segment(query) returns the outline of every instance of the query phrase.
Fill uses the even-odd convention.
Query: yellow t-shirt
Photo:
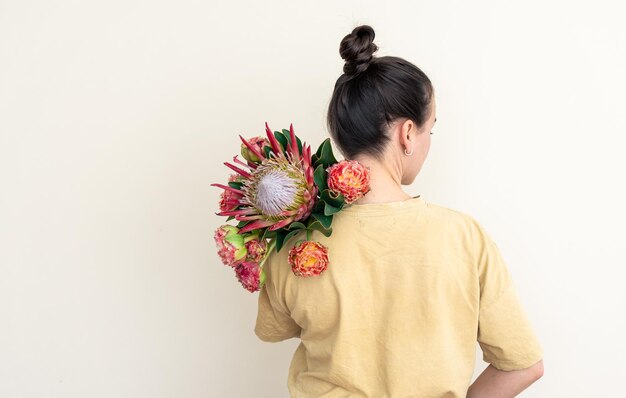
[[[279,253],[273,252],[265,265],[268,280],[259,293],[255,333],[263,341],[276,342],[298,336],[301,341],[291,361],[287,383],[292,398],[325,397],[465,397],[474,371],[476,341],[481,346],[484,360],[502,370],[522,369],[533,365],[543,357],[543,350],[519,299],[509,271],[495,243],[475,219],[461,212],[425,201],[420,195],[404,201],[347,206],[333,217],[333,233],[329,238],[315,231],[310,238],[328,246],[329,267],[319,276],[301,277],[294,275],[287,261],[288,252],[298,239],[305,239],[304,231],[290,239]]]

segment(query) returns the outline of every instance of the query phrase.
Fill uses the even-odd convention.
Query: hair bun
[[[346,75],[353,75],[365,71],[368,67],[373,57],[373,53],[377,51],[378,47],[373,42],[375,35],[373,28],[368,25],[362,25],[353,29],[353,31],[342,39],[339,52],[341,56],[345,61],[343,70]]]

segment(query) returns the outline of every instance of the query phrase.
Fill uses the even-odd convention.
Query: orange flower
[[[358,162],[354,160],[343,160],[332,165],[327,169],[328,175],[327,183],[329,189],[336,194],[341,193],[344,197],[347,205],[363,197],[370,189],[370,178],[369,169]]]
[[[290,264],[295,275],[307,277],[321,274],[327,268],[328,262],[328,251],[326,247],[320,243],[315,241],[300,241],[289,251],[288,262]]]

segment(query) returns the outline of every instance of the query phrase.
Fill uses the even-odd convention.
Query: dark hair
[[[430,114],[430,105],[434,90],[431,82],[424,72],[412,63],[401,58],[392,56],[374,57],[373,53],[379,49],[373,42],[375,35],[373,28],[367,24],[357,27],[342,39],[339,52],[345,62],[342,75],[337,79],[328,108],[327,123],[331,137],[345,157],[349,159],[359,154],[368,154],[381,159],[390,138],[386,133],[388,125],[398,118],[406,117],[414,121],[419,128],[425,123]]]

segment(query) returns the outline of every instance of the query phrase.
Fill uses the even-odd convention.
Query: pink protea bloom
[[[289,144],[284,148],[278,141],[266,122],[266,134],[271,150],[267,158],[258,145],[254,145],[240,136],[241,140],[248,150],[261,160],[259,164],[252,162],[244,163],[235,156],[233,160],[237,165],[225,162],[227,166],[241,175],[243,184],[240,189],[220,184],[210,184],[242,196],[236,210],[221,211],[216,215],[227,216],[233,216],[239,221],[250,221],[240,229],[240,233],[266,228],[270,231],[274,231],[286,226],[295,221],[306,219],[311,213],[317,199],[318,189],[314,182],[314,174],[310,145],[302,144],[301,151],[291,124],[289,134]],[[251,170],[246,170],[238,166],[245,166]]]
[[[224,264],[233,267],[237,266],[240,263],[245,260],[247,253],[247,249],[244,241],[244,237],[238,233],[239,229],[233,226],[225,224],[217,228],[214,234],[214,239],[218,248],[218,254]]]
[[[327,269],[328,261],[328,249],[322,244],[318,242],[305,240],[297,243],[290,250],[288,256],[288,262],[291,266],[293,273],[298,276],[308,277],[321,274],[325,270]]]
[[[259,263],[261,262],[267,251],[267,243],[265,239],[260,240],[256,238],[246,241],[245,243],[247,250],[247,254],[246,261],[251,261]]]
[[[262,267],[260,267],[258,263],[253,261],[244,261],[235,268],[237,278],[243,287],[250,292],[254,292],[259,290],[263,285],[265,281],[266,277],[265,273]]]
[[[263,146],[270,146],[270,141],[266,138],[261,136],[257,136],[251,138],[247,140],[250,145],[254,146],[257,151],[263,153]],[[243,143],[241,145],[241,153],[242,157],[248,161],[253,163],[257,163],[261,162],[261,158],[253,152]]]
[[[354,160],[343,160],[334,164],[327,168],[328,175],[327,182],[329,189],[336,194],[342,193],[344,197],[347,205],[363,197],[370,189],[370,177],[369,168]]]

